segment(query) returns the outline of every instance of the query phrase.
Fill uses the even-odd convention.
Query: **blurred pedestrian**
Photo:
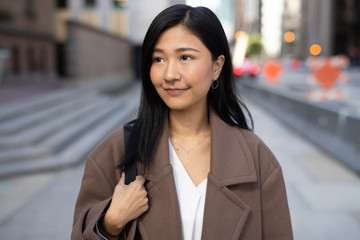
[[[292,232],[285,187],[280,165],[266,145],[251,131],[245,113],[251,116],[243,102],[237,96],[232,74],[232,66],[227,39],[219,21],[212,11],[204,7],[195,8],[184,5],[174,5],[164,10],[153,20],[144,39],[142,57],[142,94],[138,118],[132,122],[132,128],[125,152],[123,129],[117,130],[104,140],[88,157],[85,168],[81,187],[75,209],[72,239],[187,239],[246,239],[250,240],[263,239],[292,239]],[[137,164],[138,176],[130,185],[125,184],[124,168],[130,165],[134,160]]]

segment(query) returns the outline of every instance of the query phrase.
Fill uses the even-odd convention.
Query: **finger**
[[[125,184],[125,172],[123,172],[119,181],[119,184]]]
[[[142,176],[138,176],[140,175],[136,176],[136,180],[135,181],[142,185],[144,185],[145,181],[145,178]]]

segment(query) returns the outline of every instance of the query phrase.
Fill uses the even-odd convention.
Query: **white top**
[[[179,202],[182,225],[182,229],[184,240],[200,240],[201,238],[204,210],[206,192],[207,184],[207,178],[197,186],[194,184],[176,153],[169,139],[170,164],[171,162],[174,172],[174,177],[176,186],[177,194]]]

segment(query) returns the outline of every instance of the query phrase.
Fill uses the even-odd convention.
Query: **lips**
[[[178,88],[169,88],[164,90],[170,95],[175,96],[180,95],[189,89],[189,88],[182,89]]]

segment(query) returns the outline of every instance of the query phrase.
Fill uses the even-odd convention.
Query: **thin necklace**
[[[203,137],[196,145],[192,147],[188,150],[180,144],[177,140],[178,139],[172,138],[172,139],[176,144],[180,146],[180,148],[182,148],[186,153],[186,162],[188,166],[189,162],[189,155],[192,150],[193,150],[203,142],[209,135],[207,135]],[[178,147],[177,149],[176,147],[176,151],[179,151]]]

